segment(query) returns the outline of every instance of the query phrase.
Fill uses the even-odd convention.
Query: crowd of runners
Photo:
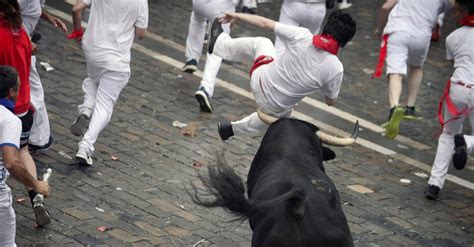
[[[344,74],[343,64],[338,57],[338,51],[351,41],[356,32],[356,20],[340,9],[351,7],[352,2],[345,0],[283,0],[279,22],[258,15],[257,1],[219,0],[194,0],[186,43],[184,72],[195,73],[206,40],[206,61],[201,82],[195,94],[200,111],[212,113],[216,106],[211,103],[217,74],[222,60],[237,61],[250,58],[254,65],[250,69],[250,84],[255,100],[257,111],[235,122],[218,122],[218,132],[222,140],[227,140],[235,134],[249,134],[262,131],[269,126],[259,118],[261,113],[280,118],[290,117],[293,109],[304,97],[318,91],[322,93],[328,106],[335,105],[342,85]],[[438,114],[443,131],[439,138],[437,151],[425,195],[428,199],[437,199],[445,181],[449,165],[453,163],[455,169],[464,169],[468,155],[474,149],[474,136],[462,134],[463,123],[467,117],[474,131],[474,114],[470,114],[474,100],[474,2],[470,0],[387,0],[380,9],[379,19],[373,35],[381,40],[380,56],[373,77],[381,77],[385,62],[388,85],[388,120],[383,125],[386,138],[393,139],[399,134],[400,121],[420,119],[416,101],[422,80],[424,63],[428,53],[430,42],[438,40],[445,13],[450,12],[458,26],[446,39],[446,59],[453,61],[454,71],[446,84]],[[15,216],[11,203],[11,193],[6,181],[10,174],[24,184],[29,194],[37,225],[46,225],[52,222],[42,199],[50,194],[47,181],[39,181],[34,160],[30,153],[49,149],[53,144],[40,76],[36,68],[36,53],[41,35],[34,30],[40,18],[49,22],[61,32],[68,32],[66,25],[43,8],[44,0],[0,0],[0,220],[0,246],[15,246]],[[71,133],[82,138],[78,145],[76,157],[81,164],[93,166],[94,145],[100,133],[110,121],[115,103],[130,77],[131,46],[135,37],[142,40],[146,35],[148,24],[148,0],[77,0],[72,10],[73,26],[68,38],[77,41],[83,50],[87,65],[87,78],[83,80],[84,102],[78,106],[78,116],[71,126]],[[239,22],[275,33],[275,42],[263,37],[231,38],[232,25]],[[407,102],[400,104],[404,77],[406,77],[408,92]],[[90,8],[87,29],[82,26],[82,11]],[[237,14],[235,8],[242,6]],[[327,23],[321,28],[324,19]]]

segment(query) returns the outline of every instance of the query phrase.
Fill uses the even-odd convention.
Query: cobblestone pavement
[[[47,24],[40,22],[38,30],[42,35],[38,60],[48,62],[56,69],[48,73],[40,69],[55,142],[51,150],[34,156],[40,171],[50,167],[55,171],[50,181],[53,188],[52,196],[46,200],[53,221],[50,226],[38,229],[34,227],[33,214],[29,204],[13,203],[17,214],[17,245],[22,246],[81,246],[85,245],[134,246],[191,246],[203,239],[216,246],[249,246],[251,233],[247,222],[230,222],[233,218],[221,209],[207,209],[194,205],[186,191],[192,183],[199,184],[196,174],[215,164],[216,153],[225,149],[226,158],[241,176],[245,177],[261,137],[237,137],[225,143],[219,139],[215,123],[220,119],[236,119],[254,110],[255,106],[250,100],[224,88],[217,86],[213,103],[216,108],[215,114],[201,114],[193,96],[198,85],[199,79],[136,49],[132,54],[132,77],[118,100],[111,122],[100,136],[96,148],[94,166],[89,168],[79,166],[73,159],[79,139],[69,133],[69,127],[77,113],[77,106],[82,100],[81,83],[86,74],[85,63],[81,49]],[[339,158],[326,164],[326,169],[338,188],[350,226],[356,246],[474,246],[474,191],[448,181],[439,201],[428,201],[422,196],[427,180],[414,174],[423,171],[407,163],[359,145],[345,148],[334,148]],[[366,71],[375,65],[378,42],[369,36],[380,1],[357,1],[350,11],[355,17],[360,28],[353,42],[341,53],[346,70],[346,76],[338,108],[378,124],[386,119],[386,82],[382,80],[371,81]],[[443,58],[445,44],[441,42],[432,45],[419,102],[424,120],[417,123],[403,125],[402,134],[428,146],[424,151],[385,140],[380,135],[367,130],[360,133],[364,138],[403,153],[412,158],[431,162],[436,145],[431,135],[436,131],[435,108],[445,80],[449,77],[451,67]],[[184,55],[178,48],[184,44],[192,1],[150,0],[150,31],[172,41],[161,42],[148,38],[139,44],[182,62]],[[218,76],[248,91],[248,78],[237,75],[248,68],[248,64],[225,65]],[[350,129],[350,123],[325,115],[318,110],[302,103],[298,110],[342,129]],[[174,120],[197,125],[196,137],[184,136],[172,124]],[[277,19],[279,5],[261,4],[259,10],[260,14]],[[9,179],[15,199],[28,197],[23,188],[13,179]],[[49,6],[69,14],[71,6],[58,0],[46,2]],[[234,33],[238,36],[262,34],[246,26],[237,26]],[[362,194],[347,187],[351,185],[363,185],[374,192]],[[472,181],[472,168],[455,174]],[[401,178],[412,180],[410,184],[399,183]],[[448,22],[445,34],[454,26]],[[202,167],[192,165],[196,161],[202,163]],[[104,232],[96,230],[102,226],[107,227]]]

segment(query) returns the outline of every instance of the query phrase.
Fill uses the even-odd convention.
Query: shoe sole
[[[33,208],[34,214],[35,214],[36,222],[39,226],[42,226],[47,225],[51,223],[51,219],[49,214],[44,206],[45,205],[41,205]]]
[[[393,113],[393,114],[390,120],[385,126],[385,136],[390,139],[395,139],[399,132],[399,126],[404,117],[404,109],[400,108],[397,108]]]
[[[463,136],[461,135],[459,136],[457,135],[453,138],[455,138],[455,143],[457,139],[462,139],[462,141],[463,145],[457,146],[455,145],[455,152],[452,157],[453,166],[458,170],[462,170],[465,166],[467,162],[467,155],[466,144]],[[458,143],[461,141],[457,141]]]
[[[88,160],[86,157],[79,156],[81,155],[76,155],[76,159],[80,164],[85,165],[92,166],[93,162],[91,160],[90,164]]]
[[[28,145],[29,150],[28,151],[33,154],[39,152],[50,150],[52,148],[54,141],[54,140],[42,146],[39,146],[31,144]],[[44,146],[49,145],[46,147]]]
[[[428,199],[432,200],[436,200],[439,198],[436,196],[434,196],[430,194],[425,194],[425,197]]]
[[[71,133],[76,136],[80,137],[84,135],[88,128],[89,127],[81,127],[82,123],[81,125],[80,121],[75,121],[72,125],[70,129]],[[83,124],[83,125],[88,126],[90,120],[85,120],[88,121]]]
[[[218,36],[223,32],[222,27],[220,27],[220,32],[215,36],[212,35],[212,31],[219,27],[216,26],[221,24],[218,19],[219,18],[215,18],[212,22],[209,29],[208,34],[209,39],[208,44],[208,53],[211,54],[213,53],[214,46],[216,41],[217,41]]]
[[[200,106],[201,111],[211,113],[213,112],[213,110],[212,106],[209,101],[207,96],[206,96],[204,92],[200,91],[197,91],[195,94],[195,98],[196,98]]]
[[[183,72],[190,73],[190,74],[194,73],[197,69],[197,66],[193,65],[185,65],[183,68]]]
[[[412,121],[422,120],[424,118],[422,117],[418,117],[409,115],[405,115],[403,118],[403,120],[407,120]]]

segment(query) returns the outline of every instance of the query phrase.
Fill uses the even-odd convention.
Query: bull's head
[[[332,136],[319,130],[316,133],[321,141],[323,143],[334,146],[348,146],[354,143],[357,137],[358,137],[359,125],[358,121],[357,120],[352,134],[350,137],[342,138],[334,136]],[[264,122],[269,125],[278,120],[277,118],[263,112],[257,109],[257,113],[260,119]]]

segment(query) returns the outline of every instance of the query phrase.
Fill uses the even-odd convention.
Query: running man
[[[227,60],[237,61],[247,55],[254,59],[254,64],[250,71],[250,84],[258,109],[265,113],[278,118],[289,117],[295,105],[308,95],[316,91],[321,90],[325,97],[326,103],[331,106],[335,104],[339,93],[343,78],[343,66],[337,55],[339,48],[345,46],[352,38],[356,31],[356,24],[349,14],[336,11],[330,15],[321,35],[313,35],[309,29],[287,25],[260,16],[238,13],[228,13],[222,19],[223,23],[233,23],[237,21],[241,21],[269,31],[273,31],[286,45],[286,51],[281,57],[275,60],[275,48],[269,39],[261,37],[232,38],[222,30],[221,24],[217,19],[212,23],[209,44],[209,53],[213,53]],[[225,140],[237,133],[253,133],[267,128],[267,124],[262,121],[256,112],[236,122],[223,122],[218,124],[218,129],[221,139]]]

